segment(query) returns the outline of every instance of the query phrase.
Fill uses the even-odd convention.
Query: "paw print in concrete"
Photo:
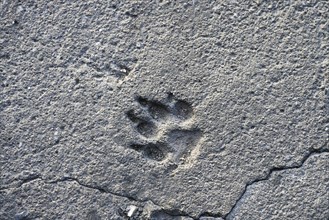
[[[147,158],[158,162],[168,160],[177,163],[187,160],[197,145],[202,135],[200,129],[194,127],[194,115],[192,106],[186,101],[177,99],[170,93],[164,103],[162,102],[147,99],[142,97],[137,97],[136,100],[138,103],[138,109],[127,111],[127,116],[136,130],[139,134],[139,138],[128,147],[140,153]]]

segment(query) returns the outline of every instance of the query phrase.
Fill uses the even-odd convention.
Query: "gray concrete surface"
[[[328,219],[329,85],[329,18],[329,3],[325,1],[203,1],[199,0],[179,1],[32,1],[2,0],[0,4],[0,147],[1,163],[0,194],[0,219],[283,219]]]
[[[247,187],[246,191],[235,207],[228,217],[228,219],[297,219],[301,218],[308,219],[327,219],[329,215],[329,183],[328,179],[329,175],[329,153],[315,154],[306,160],[303,166],[294,168],[273,171],[271,177],[263,181],[259,181]]]

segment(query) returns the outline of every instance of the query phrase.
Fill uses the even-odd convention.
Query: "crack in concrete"
[[[266,176],[262,178],[258,179],[256,179],[246,184],[246,185],[243,191],[232,207],[230,211],[224,216],[222,217],[226,220],[228,220],[228,218],[235,209],[247,191],[248,187],[258,182],[269,180],[273,172],[278,172],[286,170],[295,169],[301,168],[304,164],[310,157],[314,155],[318,155],[324,153],[329,153],[329,149],[325,149],[321,148],[320,149],[316,149],[310,150],[308,154],[306,154],[298,165],[286,167],[275,167],[271,168]]]
[[[80,186],[88,188],[97,190],[101,192],[102,193],[107,193],[118,197],[127,198],[127,199],[135,202],[142,203],[150,202],[159,207],[158,211],[160,210],[169,215],[175,217],[189,217],[193,219],[195,219],[195,218],[180,210],[171,210],[165,209],[151,199],[148,199],[150,198],[144,200],[138,199],[134,197],[113,192],[109,191],[108,190],[98,186],[93,186],[82,182],[76,178],[70,177],[66,177],[61,179],[47,182],[46,183],[54,184],[55,183],[69,181],[73,181],[80,185]]]
[[[23,185],[27,183],[31,182],[35,180],[42,179],[40,175],[38,174],[33,174],[35,175],[31,175],[31,176],[24,179],[16,179],[11,182],[13,182],[17,181],[19,183],[17,183],[13,186],[8,186],[0,187],[0,191],[6,190],[8,189],[19,188]]]
[[[8,189],[19,188],[23,185],[31,182],[37,180],[41,180],[43,183],[48,184],[56,184],[62,182],[75,182],[79,185],[83,187],[100,191],[102,193],[106,193],[110,194],[114,196],[126,198],[129,200],[137,202],[145,202],[149,201],[153,202],[153,201],[146,199],[148,200],[140,200],[135,198],[131,196],[119,194],[120,193],[115,193],[101,187],[92,185],[86,184],[76,178],[72,177],[64,177],[56,180],[48,181],[44,180],[41,175],[37,174],[38,175],[34,175],[25,179],[21,179],[20,181],[22,182],[17,183],[15,186],[5,187],[0,188],[0,191],[6,190]]]
[[[110,194],[114,196],[125,198],[126,198],[129,200],[136,202],[145,202],[149,200],[140,200],[131,196],[125,195],[118,193],[112,192],[102,187],[91,185],[84,183],[78,179],[73,177],[63,177],[63,178],[57,180],[49,181],[48,181],[45,183],[54,184],[61,182],[65,182],[70,181],[76,182],[79,185],[83,187],[100,191],[101,193],[105,193]]]
[[[56,180],[48,181],[44,180],[41,175],[37,174],[23,180],[15,186],[10,187],[6,187],[0,188],[0,191],[13,188],[18,188],[25,184],[29,183],[36,180],[41,180],[47,184],[56,184],[62,182],[69,182],[67,181],[75,182],[79,185],[83,187],[100,191],[102,193],[106,193],[110,194],[114,196],[125,198],[131,201],[142,203],[150,202],[159,207],[158,211],[162,211],[167,214],[174,217],[188,217],[194,220],[200,219],[202,217],[207,217],[222,218],[226,220],[233,212],[247,191],[248,187],[258,182],[269,180],[273,172],[278,172],[286,170],[295,169],[301,168],[304,164],[311,156],[320,154],[325,153],[329,153],[329,149],[325,149],[319,148],[321,149],[315,149],[311,150],[306,154],[298,165],[291,166],[287,167],[274,167],[270,169],[266,176],[252,181],[246,184],[243,191],[230,210],[226,215],[219,213],[203,212],[196,218],[181,210],[176,209],[174,210],[166,209],[157,204],[153,200],[148,198],[144,200],[133,197],[134,196],[125,195],[118,193],[112,192],[105,188],[84,183],[78,179],[73,177],[64,177]]]
[[[162,211],[167,214],[174,217],[182,216],[189,217],[193,219],[195,219],[184,212],[180,210],[169,210],[162,207],[151,199],[148,199],[142,200],[131,196],[125,195],[118,193],[112,192],[108,190],[98,186],[94,186],[89,184],[84,183],[78,179],[73,177],[65,177],[55,180],[49,181],[45,181],[42,177],[41,175],[37,174],[32,176],[25,179],[21,179],[21,182],[14,186],[8,187],[4,187],[0,188],[0,191],[6,190],[8,189],[19,188],[26,184],[36,180],[41,180],[43,183],[48,184],[56,184],[62,182],[74,182],[78,184],[79,186],[87,188],[96,190],[102,193],[106,193],[115,196],[128,199],[129,200],[134,202],[143,203],[150,202],[154,204],[156,206],[160,208],[155,211]]]

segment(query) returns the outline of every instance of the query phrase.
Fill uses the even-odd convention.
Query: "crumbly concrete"
[[[323,208],[326,195],[305,183],[292,186],[282,181],[290,191],[285,198],[279,195],[276,187],[267,186],[274,171],[301,167],[316,154],[325,156],[329,149],[329,127],[328,20],[329,2],[302,0],[294,1],[207,1],[195,0],[169,1],[165,0],[145,1],[32,1],[4,0],[0,4],[0,136],[1,174],[0,180],[1,200],[0,215],[3,219],[16,218],[65,219],[83,219],[91,212],[92,218],[111,219],[126,218],[131,204],[139,208],[132,218],[140,219],[157,218],[168,215],[174,218],[243,218],[246,209],[257,209],[257,205],[267,209],[263,214],[270,213],[288,198],[292,198],[298,190],[308,192],[302,201],[320,200],[312,207],[325,213],[313,215],[328,218],[328,208]],[[307,165],[307,169],[321,169],[314,173],[308,173],[304,180],[325,185],[328,174],[320,168],[324,164]],[[274,210],[282,216],[293,216],[299,219],[309,219],[305,212],[290,210]],[[50,192],[57,192],[53,203],[49,203],[44,196]],[[259,190],[263,187],[269,190],[264,198]],[[255,203],[247,198],[251,194],[261,203]],[[263,202],[265,197],[273,197],[268,203]],[[274,215],[267,215],[266,219],[276,219]],[[67,199],[68,189],[73,202]],[[80,197],[88,197],[88,203]],[[253,188],[254,183],[259,189]]]

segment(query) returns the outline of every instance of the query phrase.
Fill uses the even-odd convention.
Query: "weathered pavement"
[[[61,1],[31,1],[5,0],[0,3],[0,135],[1,174],[0,185],[0,219],[230,219],[329,219],[329,40],[329,3],[325,1],[165,1],[112,1],[108,3],[90,0],[77,2]]]

